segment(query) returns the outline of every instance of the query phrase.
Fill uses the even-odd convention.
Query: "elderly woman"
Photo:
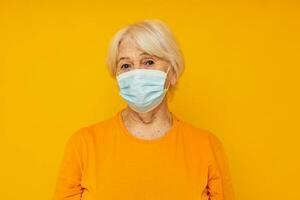
[[[119,200],[123,199],[132,200],[234,200],[234,193],[227,158],[221,141],[212,133],[206,129],[196,127],[182,120],[169,110],[167,103],[167,92],[174,88],[183,70],[183,58],[177,42],[169,28],[162,22],[158,20],[144,20],[127,26],[116,33],[111,42],[108,53],[107,63],[112,76],[116,78],[121,97],[125,100],[128,106],[107,119],[83,127],[74,132],[66,143],[64,155],[60,168],[53,200]]]

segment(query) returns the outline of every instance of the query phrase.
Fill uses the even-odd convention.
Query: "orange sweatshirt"
[[[123,123],[121,111],[113,116],[93,124],[80,128],[71,135],[66,143],[54,193],[52,200],[171,200],[234,200],[234,192],[227,158],[222,143],[214,134],[207,130],[198,128],[181,120],[172,112],[173,124],[170,130],[159,138],[152,140],[140,139],[130,133]]]

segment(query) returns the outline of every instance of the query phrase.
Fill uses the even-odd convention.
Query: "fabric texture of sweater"
[[[123,122],[121,110],[109,118],[80,128],[73,133],[66,142],[63,156],[59,170],[55,190],[52,200],[150,200],[234,200],[234,191],[227,158],[223,145],[216,135],[205,129],[199,128],[183,121],[171,112],[173,119],[172,127],[161,137],[151,140],[142,139],[135,136],[128,131]]]

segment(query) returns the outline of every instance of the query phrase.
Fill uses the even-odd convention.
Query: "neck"
[[[170,123],[171,121],[171,114],[168,108],[167,102],[167,98],[164,98],[164,99],[161,104],[154,109],[146,113],[139,113],[133,110],[129,107],[126,107],[124,110],[124,115],[129,118],[130,118],[130,122],[134,127],[134,125],[141,126],[145,125],[146,126],[152,125],[155,123]]]

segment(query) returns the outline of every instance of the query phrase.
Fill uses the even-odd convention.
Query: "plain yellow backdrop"
[[[181,46],[186,64],[186,68],[174,96],[170,101],[170,109],[181,118],[197,126],[209,129],[221,139],[228,154],[237,200],[260,200],[299,199],[300,163],[299,92],[300,24],[299,3],[290,1],[175,1],[143,0],[145,1],[0,1],[0,131],[1,135],[0,146],[0,182],[1,199],[10,200],[33,200],[50,199],[53,192],[59,165],[66,140],[77,128],[99,121],[112,115],[126,105],[119,96],[116,81],[110,77],[105,64],[105,59],[108,42],[116,31],[129,23],[144,19],[158,18],[167,23],[173,31]]]

